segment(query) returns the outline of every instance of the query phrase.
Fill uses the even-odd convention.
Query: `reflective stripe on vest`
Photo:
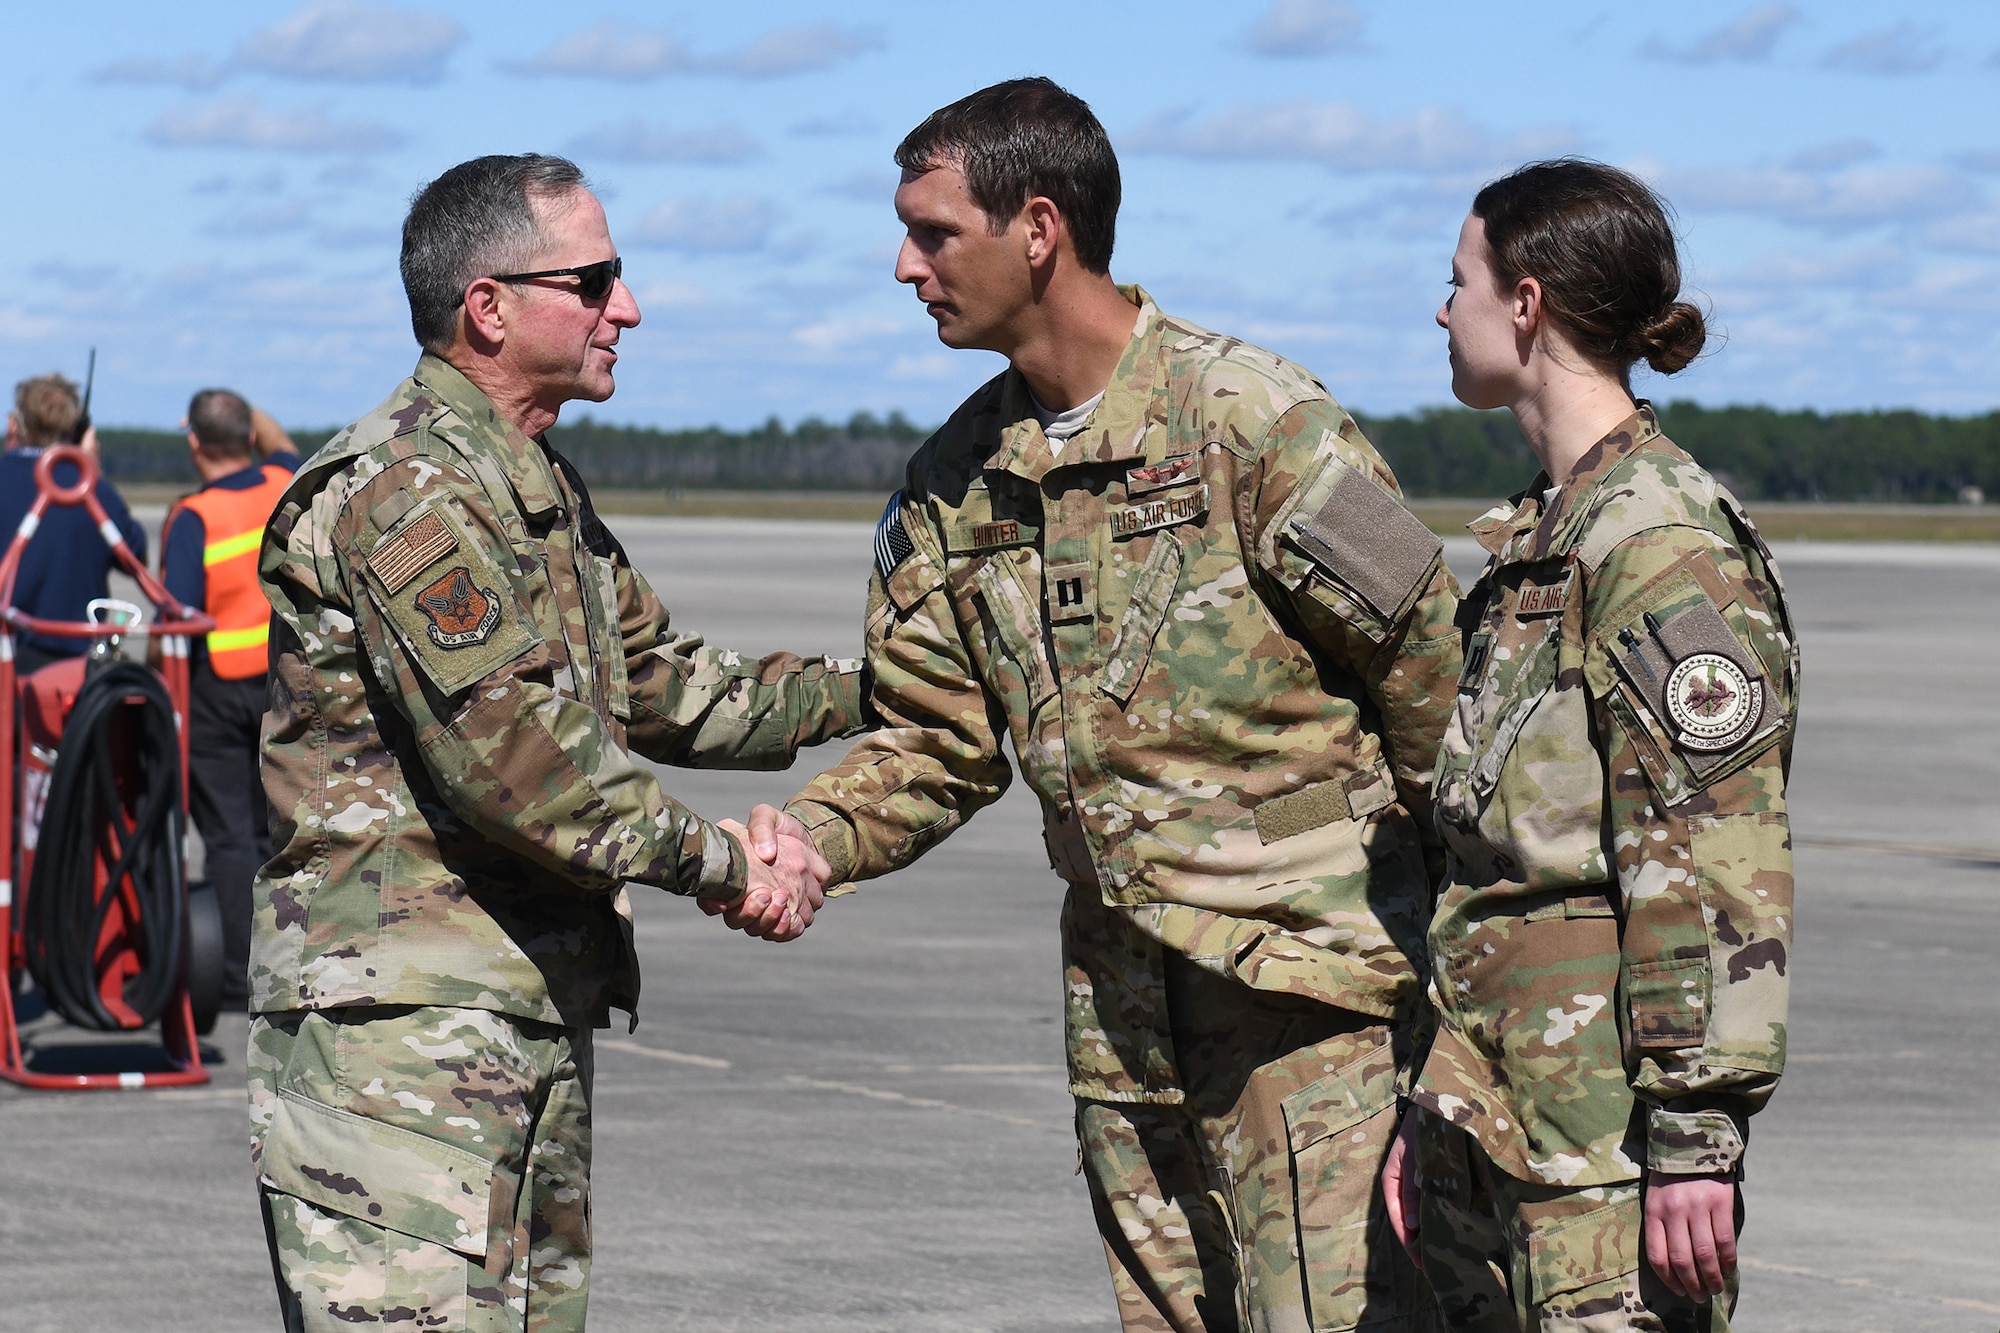
[[[270,606],[257,581],[257,559],[266,523],[292,477],[286,469],[266,463],[261,482],[242,491],[210,487],[182,499],[175,508],[193,511],[204,524],[203,564],[206,583],[206,611],[216,619],[218,627],[205,638],[212,671],[223,679],[244,679],[262,675],[267,670]]]

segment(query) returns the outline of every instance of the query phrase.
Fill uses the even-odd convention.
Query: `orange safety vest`
[[[175,515],[185,508],[201,518],[205,530],[203,560],[206,589],[206,611],[217,620],[217,628],[205,636],[212,671],[222,679],[244,679],[263,675],[268,667],[268,643],[271,608],[257,580],[258,556],[265,527],[293,474],[274,464],[264,464],[262,482],[242,490],[210,487],[180,499],[166,520],[169,529]]]

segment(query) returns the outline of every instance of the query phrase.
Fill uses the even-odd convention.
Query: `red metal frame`
[[[22,718],[15,662],[15,634],[24,631],[68,637],[104,638],[137,633],[161,635],[161,674],[174,710],[182,773],[182,816],[186,818],[188,746],[186,729],[189,689],[188,636],[214,630],[214,618],[175,599],[136,558],[93,494],[99,471],[94,458],[74,445],[55,445],[44,450],[34,470],[38,493],[0,562],[0,966],[0,1078],[25,1087],[50,1090],[106,1090],[205,1084],[211,1077],[202,1064],[185,977],[159,1023],[170,1071],[55,1074],[30,1071],[25,1064],[14,1006],[14,979],[25,963],[22,943],[13,928],[15,895],[26,895],[25,876],[17,883]],[[149,626],[135,627],[45,620],[23,613],[11,602],[24,549],[51,504],[85,507],[117,561],[154,605],[157,619]],[[79,481],[69,488],[56,485],[53,468],[64,460],[78,467]]]

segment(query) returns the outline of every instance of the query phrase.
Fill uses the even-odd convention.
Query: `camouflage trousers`
[[[366,1327],[429,1333],[499,1330],[546,1332],[583,1329],[591,1251],[588,1197],[592,1034],[483,1010],[400,1006],[253,1015],[248,1060],[252,1147],[271,1255],[287,1333]]]
[[[1731,1275],[1722,1299],[1697,1303],[1675,1295],[1662,1284],[1643,1258],[1642,1188],[1638,1180],[1591,1188],[1569,1188],[1520,1181],[1494,1165],[1475,1141],[1458,1128],[1428,1114],[1422,1118],[1417,1165],[1422,1193],[1420,1247],[1425,1269],[1448,1327],[1484,1333],[1725,1333],[1737,1293],[1737,1276]]]
[[[1359,1328],[1385,1333],[1434,1329],[1435,1316],[1429,1291],[1388,1230],[1379,1183],[1380,1166],[1397,1126],[1392,1029],[1374,1020],[1299,997],[1258,991],[1205,972],[1169,952],[1167,978],[1175,1057],[1186,1099],[1182,1106],[1079,1100],[1078,1131],[1082,1158],[1126,1333],[1302,1333]]]

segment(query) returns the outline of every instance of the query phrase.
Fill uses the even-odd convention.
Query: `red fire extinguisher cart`
[[[197,1035],[211,1023],[221,964],[211,944],[220,924],[190,910],[183,855],[187,782],[188,636],[214,629],[212,617],[177,602],[133,554],[92,493],[99,469],[81,448],[61,444],[44,450],[35,471],[38,495],[0,558],[0,865],[0,955],[7,983],[0,990],[0,1078],[36,1089],[111,1089],[206,1084]],[[85,507],[118,562],[156,608],[150,627],[106,619],[82,623],[41,620],[14,606],[15,582],[27,543],[52,505]],[[112,1032],[158,1027],[165,1068],[41,1073],[25,1059],[16,1003],[23,971],[33,974],[53,1010],[74,1026]],[[110,647],[131,633],[158,635],[160,650],[156,672],[99,651],[21,677],[16,671],[16,635],[26,632],[92,640]],[[65,462],[77,468],[77,482],[61,487],[54,469]],[[90,1046],[64,1049],[72,1060]]]

